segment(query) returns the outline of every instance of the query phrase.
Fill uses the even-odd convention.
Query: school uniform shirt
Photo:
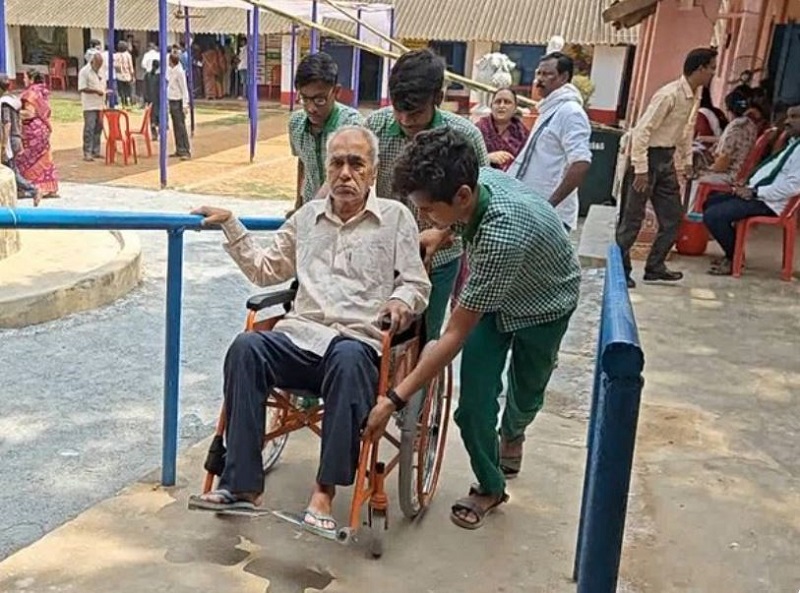
[[[326,156],[327,142],[331,134],[339,128],[349,125],[364,125],[364,119],[356,109],[336,102],[320,133],[316,134],[312,133],[312,126],[305,111],[301,109],[294,112],[291,116],[288,124],[289,138],[292,155],[298,157],[303,164],[304,176],[301,192],[304,203],[312,200],[325,182],[326,174]]]
[[[431,223],[421,217],[407,197],[393,195],[392,187],[394,166],[395,162],[411,139],[406,136],[395,119],[392,107],[386,107],[370,113],[365,124],[379,139],[379,163],[376,186],[378,196],[402,200],[415,214],[420,230],[434,227]],[[472,143],[478,158],[479,166],[490,166],[488,154],[483,137],[479,129],[467,119],[456,114],[436,109],[428,129],[448,127],[462,134]],[[451,246],[438,250],[433,260],[433,266],[438,267],[459,258],[463,252],[461,240],[458,236]]]
[[[302,207],[260,246],[237,219],[233,217],[221,226],[228,241],[224,247],[247,277],[258,286],[271,286],[296,278],[298,287],[292,309],[273,329],[286,334],[298,347],[323,356],[332,340],[341,335],[361,340],[380,352],[382,334],[376,322],[380,310],[390,298],[402,301],[416,314],[422,314],[427,306],[431,285],[419,253],[419,234],[413,217],[406,207],[396,201],[380,199],[371,191],[363,211],[345,223],[333,212],[330,199],[312,200]]]
[[[548,202],[537,197],[527,185],[501,172],[485,166],[480,172],[478,204],[472,218],[462,231],[466,245],[470,274],[458,299],[459,305],[472,311],[496,314],[499,332],[510,332],[555,321],[571,313],[577,306],[580,292],[581,272],[576,253],[558,215]]]

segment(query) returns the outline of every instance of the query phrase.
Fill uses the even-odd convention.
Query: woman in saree
[[[50,91],[44,83],[44,77],[40,72],[34,72],[29,75],[30,84],[21,96],[22,107],[21,114],[23,133],[23,149],[16,159],[16,163],[22,176],[36,186],[45,198],[58,198],[58,176],[52,157],[50,139],[52,130],[51,121],[51,110],[49,100]]]

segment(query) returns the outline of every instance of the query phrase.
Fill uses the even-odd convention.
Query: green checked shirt
[[[480,170],[478,206],[471,221],[463,228],[463,237],[466,242],[470,273],[458,303],[468,310],[497,314],[499,332],[510,332],[555,321],[577,308],[581,279],[581,270],[574,250],[555,209],[517,180],[503,173],[487,167]]]
[[[376,188],[378,197],[399,199],[408,205],[414,213],[421,231],[434,226],[427,221],[422,219],[414,207],[405,196],[393,196],[392,189],[394,163],[410,140],[403,132],[393,115],[393,110],[391,106],[373,112],[367,117],[366,126],[375,133],[379,140],[379,164]],[[464,134],[473,144],[477,154],[480,166],[489,166],[488,154],[483,137],[478,128],[467,119],[458,115],[437,109],[430,126],[431,129],[446,126]],[[452,246],[438,251],[433,259],[433,266],[438,267],[460,257],[462,250],[462,241],[457,237]]]
[[[288,124],[289,138],[292,155],[298,157],[303,164],[304,170],[304,177],[302,191],[303,204],[313,199],[325,181],[326,175],[326,145],[329,137],[336,129],[349,125],[364,125],[364,119],[357,110],[336,102],[320,134],[316,135],[311,132],[311,124],[304,110],[297,110],[291,116]]]

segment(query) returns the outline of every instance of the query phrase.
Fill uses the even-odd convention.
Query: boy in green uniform
[[[482,525],[485,514],[506,500],[505,479],[516,475],[520,468],[525,430],[542,407],[545,390],[551,376],[560,344],[578,302],[581,277],[576,254],[553,207],[512,177],[489,168],[480,168],[472,143],[453,130],[438,129],[419,134],[396,163],[394,187],[397,192],[410,198],[420,212],[441,228],[457,225],[467,245],[470,275],[441,338],[429,346],[414,371],[375,405],[368,421],[367,434],[373,438],[381,434],[389,417],[445,368],[462,349],[459,407],[454,414],[479,484],[453,505],[451,519],[458,525],[472,530]],[[502,374],[509,349],[511,353],[508,395],[498,440],[496,428]]]
[[[378,197],[399,199],[407,202],[407,196],[396,195],[392,188],[394,163],[416,134],[427,129],[450,128],[461,132],[473,146],[480,166],[489,166],[488,155],[482,135],[475,125],[465,118],[439,109],[443,97],[445,65],[442,59],[428,49],[408,52],[401,56],[391,70],[388,85],[392,106],[375,111],[367,117],[366,125],[379,139],[380,158],[376,188]],[[452,243],[438,251],[432,262],[431,280],[433,287],[426,316],[427,337],[433,339],[439,336],[447,307],[459,269],[462,245],[459,237],[448,238]],[[422,231],[432,226],[417,215],[417,219]]]
[[[358,111],[338,102],[336,98],[341,87],[338,83],[338,66],[331,56],[325,53],[317,53],[308,56],[301,61],[296,70],[294,84],[304,109],[293,112],[288,124],[289,137],[292,154],[298,158],[297,189],[294,211],[315,197],[324,183],[326,175],[325,163],[326,159],[327,141],[333,131],[346,125],[363,125],[364,119]]]

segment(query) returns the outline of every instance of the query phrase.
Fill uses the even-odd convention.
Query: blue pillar
[[[7,62],[7,43],[8,39],[6,29],[5,0],[0,0],[0,74],[4,75],[8,73]]]
[[[168,230],[168,249],[166,311],[165,362],[162,440],[162,486],[172,486],[176,483],[180,374],[182,284],[183,262],[183,229]]]
[[[254,161],[255,152],[258,129],[258,80],[257,73],[259,49],[259,32],[260,28],[259,7],[253,6],[252,31],[251,68],[248,74],[250,78],[249,93],[250,97],[249,106],[250,134],[250,163]]]
[[[292,24],[291,29],[291,47],[290,66],[291,70],[290,77],[290,111],[294,110],[296,99],[294,84],[294,78],[296,67],[297,37],[297,28],[296,24]]]
[[[107,52],[107,69],[108,79],[107,83],[108,87],[112,92],[108,98],[108,103],[109,107],[114,108],[117,103],[117,92],[114,67],[115,35],[115,0],[109,0],[108,15]]]
[[[320,43],[318,30],[312,27],[310,34],[310,50],[311,54],[319,53],[319,47]],[[312,0],[312,8],[311,19],[314,24],[318,23],[318,0]]]
[[[359,103],[360,68],[361,66],[361,48],[353,46],[352,74],[351,76],[353,96],[353,107],[358,107]],[[361,39],[362,25],[361,26],[362,8],[357,8],[357,16],[358,20],[356,28],[356,39],[360,41]]]
[[[184,7],[185,20],[184,43],[188,58],[188,68],[186,74],[189,93],[190,117],[190,132],[193,137],[195,130],[195,102],[194,94],[193,57],[191,43],[191,31],[189,9],[188,7]],[[166,64],[162,64],[162,67],[166,67]]]
[[[159,88],[160,98],[159,121],[159,156],[160,182],[161,188],[165,188],[167,184],[167,127],[168,107],[166,73],[168,68],[167,37],[167,0],[159,0],[159,47],[161,68],[160,69],[160,81]]]

